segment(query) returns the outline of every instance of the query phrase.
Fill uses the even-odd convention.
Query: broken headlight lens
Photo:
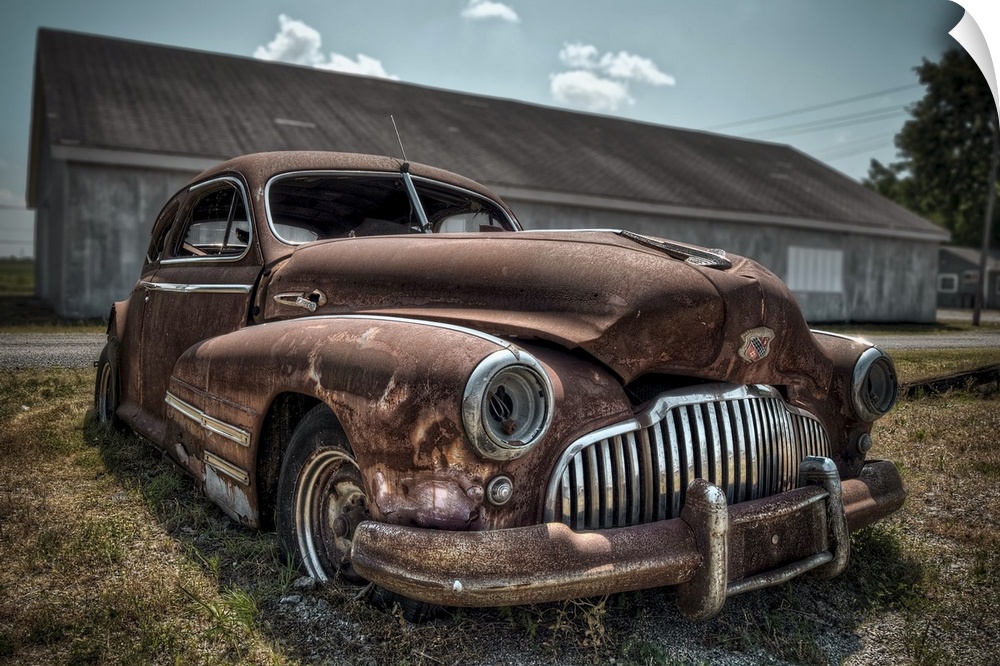
[[[552,414],[551,396],[552,392],[551,383],[546,372],[534,358],[522,351],[516,355],[508,350],[501,350],[490,355],[477,366],[468,380],[463,401],[463,420],[468,437],[479,453],[486,457],[498,460],[507,460],[521,456],[543,437],[551,422]]]

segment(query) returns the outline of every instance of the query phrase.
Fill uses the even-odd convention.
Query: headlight
[[[895,403],[898,395],[898,384],[894,365],[890,357],[882,351],[874,347],[865,351],[858,360],[855,366],[852,379],[852,402],[857,415],[865,421],[873,421],[887,413]]]
[[[468,437],[481,455],[498,460],[506,460],[519,457],[544,436],[552,420],[551,402],[552,388],[548,376],[537,360],[522,351],[517,355],[507,350],[500,350],[485,358],[472,373],[466,385],[463,403],[463,420]]]

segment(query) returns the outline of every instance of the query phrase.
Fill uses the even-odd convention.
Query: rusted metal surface
[[[726,507],[724,496],[705,482],[698,483],[697,498],[683,518],[630,527],[577,533],[558,522],[524,528],[478,532],[446,532],[372,522],[360,525],[353,543],[352,560],[359,573],[382,586],[412,598],[453,606],[485,606],[540,602],[677,584],[680,609],[694,619],[708,618],[720,609],[726,597],[746,590],[737,583],[751,576],[761,576],[762,585],[784,582],[790,570],[795,576],[832,560],[826,510],[827,492],[815,485],[772,497]],[[843,505],[848,524],[854,529],[898,509],[897,474],[892,464],[876,463],[867,465],[861,478],[843,481]]]
[[[906,495],[898,474],[889,463],[864,464],[872,422],[856,414],[854,366],[870,345],[840,336],[810,333],[787,286],[755,262],[611,231],[521,233],[510,210],[484,187],[454,174],[413,163],[393,190],[404,165],[392,158],[311,152],[265,154],[234,159],[202,174],[168,203],[156,222],[148,258],[130,298],[113,306],[108,332],[118,349],[120,419],[164,448],[232,518],[252,527],[271,523],[287,448],[298,421],[314,406],[325,405],[350,445],[370,517],[353,536],[354,569],[370,580],[407,596],[450,605],[515,604],[678,584],[680,605],[689,617],[709,617],[732,594],[787,580],[813,568],[835,575],[846,564],[846,534],[899,508]],[[269,219],[268,188],[289,182],[283,210],[296,211],[295,188],[331,187],[363,177],[366,191],[387,192],[397,210],[419,213],[420,224],[399,226],[384,209],[368,215],[352,190],[351,212],[364,222],[335,238],[295,245],[285,219]],[[612,529],[579,532],[547,519],[572,448],[594,441],[604,459],[588,467],[572,462],[578,511],[614,516]],[[712,385],[730,392],[687,406],[671,448],[649,449],[646,413],[671,391]],[[185,232],[195,206],[222,184],[234,192],[233,206],[198,210],[227,240],[202,247],[190,244]],[[467,422],[496,417],[503,433],[517,431],[514,413],[537,420],[537,440],[493,443],[491,431]],[[409,233],[448,220],[453,199],[458,222],[492,211],[479,233]],[[522,366],[520,392],[485,395],[493,372],[508,363]],[[667,466],[688,499],[660,515],[651,508],[667,491]],[[303,234],[313,213],[336,217],[342,203],[335,191],[296,218]],[[740,391],[765,394],[777,407],[746,400],[716,413],[714,403]],[[807,468],[799,488],[792,488],[801,457],[821,450],[825,463]],[[758,459],[774,485],[747,471]],[[709,464],[722,489],[700,478]],[[538,404],[514,406],[512,394]],[[340,552],[352,535],[337,533]],[[625,509],[640,499],[649,510]],[[436,206],[428,216],[421,196]],[[247,217],[234,218],[238,200]]]
[[[687,499],[680,518],[693,532],[697,551],[701,561],[692,578],[679,585],[677,591],[677,603],[682,613],[691,620],[706,620],[718,613],[724,605],[728,580],[727,565],[729,554],[728,542],[729,518],[725,494],[716,486],[702,479],[695,479],[687,489]]]

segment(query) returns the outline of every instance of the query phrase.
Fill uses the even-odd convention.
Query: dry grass
[[[100,449],[85,443],[84,416],[91,400],[92,370],[5,372],[0,424],[0,561],[0,659],[20,664],[282,663],[281,655],[255,627],[257,610],[245,592],[225,587],[211,569],[198,565],[162,520],[165,507],[150,507],[150,488],[158,482],[177,483],[177,473],[148,454],[137,440],[104,433]],[[143,476],[127,473],[128,465],[143,467]]]
[[[0,648],[0,664],[288,663],[587,663],[694,664],[708,663],[989,664],[1000,662],[996,608],[1000,606],[1000,445],[1000,396],[974,391],[901,403],[876,429],[876,455],[898,461],[911,495],[901,514],[852,537],[853,558],[847,572],[833,582],[807,579],[730,599],[721,615],[708,622],[691,624],[677,616],[671,590],[661,590],[529,607],[455,611],[428,625],[408,625],[398,615],[355,600],[358,588],[293,589],[297,573],[282,560],[273,537],[237,527],[195,490],[193,484],[139,439],[84,424],[91,397],[92,370],[6,371],[0,379]],[[952,365],[949,355],[922,355],[928,369]],[[912,373],[927,371],[915,358]]]
[[[987,366],[1000,364],[1000,348],[969,348],[967,349],[946,349],[929,352],[925,350],[912,351],[892,350],[891,355],[902,383],[910,383],[934,377],[949,375],[957,372],[968,371]]]
[[[903,548],[921,555],[927,572],[919,591],[922,601],[919,614],[905,617],[912,663],[1000,663],[1000,647],[995,638],[1000,634],[1000,552],[1000,397],[992,386],[987,392],[962,392],[943,397],[904,402],[877,426],[881,456],[898,461],[909,491],[908,504],[890,524]]]

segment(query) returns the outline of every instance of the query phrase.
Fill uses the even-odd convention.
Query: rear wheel
[[[99,357],[95,382],[94,405],[98,422],[104,424],[109,424],[119,428],[123,426],[116,413],[120,403],[120,382],[118,362],[118,341],[114,338],[109,338]]]

